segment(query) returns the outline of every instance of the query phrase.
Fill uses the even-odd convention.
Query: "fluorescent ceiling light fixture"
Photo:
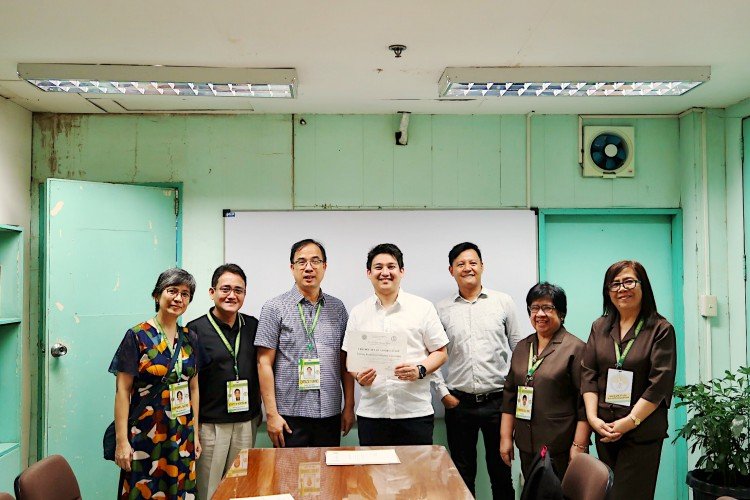
[[[48,64],[30,64],[20,63],[17,69],[19,76],[46,92],[56,92],[90,94],[135,95],[205,96],[214,97],[246,97],[295,98],[297,89],[297,79],[296,70],[292,68],[226,68],[124,65]]]
[[[710,66],[676,67],[450,67],[446,68],[439,81],[439,96],[444,97],[566,97],[633,96],[677,96],[685,93],[710,79]]]

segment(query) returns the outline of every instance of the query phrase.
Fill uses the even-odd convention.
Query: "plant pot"
[[[715,500],[719,497],[723,496],[727,496],[735,498],[739,500],[750,500],[750,486],[729,487],[717,485],[706,481],[707,473],[703,470],[698,469],[688,472],[686,479],[687,485],[693,489],[693,500]]]

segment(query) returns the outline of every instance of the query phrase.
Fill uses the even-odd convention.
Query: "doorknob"
[[[64,344],[58,343],[56,343],[51,347],[50,352],[53,357],[58,358],[66,355],[68,351],[68,349]]]

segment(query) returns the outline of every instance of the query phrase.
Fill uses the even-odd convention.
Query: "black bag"
[[[563,496],[561,483],[553,468],[553,465],[546,445],[533,461],[521,495],[521,500],[563,500]]]
[[[135,418],[140,415],[147,405],[149,403],[155,400],[155,396],[160,396],[166,384],[166,380],[176,361],[178,353],[181,351],[182,343],[182,339],[178,334],[178,341],[166,373],[152,394],[152,398],[142,399],[140,403],[136,409],[130,413],[128,420],[129,427],[133,425]],[[103,458],[106,460],[115,461],[116,437],[115,424],[113,420],[106,429],[103,438]]]

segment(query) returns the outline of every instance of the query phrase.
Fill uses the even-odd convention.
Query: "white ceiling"
[[[750,96],[750,0],[678,0],[613,2],[539,0],[535,1],[480,0],[476,2],[435,0],[301,0],[276,3],[253,0],[86,2],[68,2],[45,0],[0,0],[0,94],[33,111],[86,113],[134,111],[207,110],[265,113],[392,113],[400,110],[424,113],[496,114],[501,113],[677,113],[692,107],[725,107]],[[91,63],[247,67],[296,67],[300,89],[296,99],[218,98],[136,96],[93,104],[79,95],[47,94],[18,79],[15,66],[19,63]],[[446,66],[647,66],[652,65],[711,65],[711,81],[681,97],[551,98],[493,98],[459,102],[438,99],[437,81]],[[386,48],[395,42],[408,46],[399,60]]]

